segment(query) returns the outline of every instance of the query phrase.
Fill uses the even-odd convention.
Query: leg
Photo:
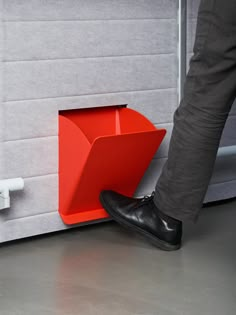
[[[156,206],[166,214],[182,221],[189,220],[194,220],[198,217],[208,186],[211,177],[222,132],[236,94],[236,0],[202,0],[199,10],[195,43],[194,48],[194,54],[190,62],[190,67],[187,77],[183,100],[174,115],[174,126],[170,143],[168,157],[156,186],[154,200]]]
[[[186,80],[184,96],[182,101],[174,115],[174,126],[170,143],[168,158],[156,186],[155,194],[148,198],[140,199],[130,198],[112,191],[102,191],[100,195],[101,202],[109,214],[120,224],[144,236],[158,247],[164,250],[175,250],[181,247],[182,227],[182,221],[189,219],[196,219],[202,204],[212,173],[217,151],[224,126],[236,94],[236,4],[235,0],[202,0],[199,11],[196,37],[194,49],[194,55],[190,63],[190,69]]]

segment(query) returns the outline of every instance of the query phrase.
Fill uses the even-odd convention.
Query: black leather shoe
[[[160,249],[168,251],[176,250],[181,247],[182,229],[182,222],[168,216],[161,212],[155,205],[153,201],[153,195],[149,197],[145,197],[141,199],[131,198],[110,190],[103,190],[100,195],[100,200],[104,208],[112,218],[120,224],[130,229],[143,235],[151,242]]]

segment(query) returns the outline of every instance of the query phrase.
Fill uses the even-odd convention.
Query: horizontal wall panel
[[[87,1],[81,0],[68,0],[64,1],[52,0],[32,0],[28,1],[22,0],[4,0],[3,14],[4,20],[81,20],[86,19],[90,20],[97,19],[128,19],[151,18],[171,18],[176,17],[176,13],[177,5],[176,1],[170,0],[134,0],[98,0],[91,0]]]
[[[150,92],[150,93],[147,92],[143,94],[142,92],[133,94],[133,98],[127,103],[130,104],[130,107],[138,111],[144,115],[154,124],[163,124],[163,123],[167,124],[173,122],[173,114],[177,107],[178,106],[177,91],[176,89],[168,89],[166,90],[162,90]]]
[[[223,200],[232,198],[236,196],[236,180],[232,180],[234,181],[224,182],[216,184],[209,185],[208,188],[204,201],[204,203],[215,201]]]
[[[210,184],[214,184],[232,181],[236,179],[236,155],[228,155],[224,156],[217,157],[214,168],[214,171],[212,177],[210,181]],[[235,197],[236,195],[236,190],[235,192]]]
[[[103,93],[136,90],[158,89],[176,87],[176,74],[177,68],[175,55],[168,55],[146,56],[106,58],[94,58],[57,61],[49,61],[11,62],[5,64],[5,84],[4,88],[6,101],[15,100],[32,99],[53,97]]]
[[[57,211],[53,212],[39,215],[22,218],[19,219],[6,221],[2,223],[0,234],[0,242],[4,242],[18,239],[28,237],[34,235],[38,235],[52,232],[67,229],[65,228],[69,228],[65,225],[64,225]]]
[[[235,145],[236,143],[236,115],[232,115],[230,116],[229,116],[226,122],[221,139],[220,146],[228,146]]]
[[[231,110],[230,114],[235,115],[236,113],[236,99],[235,101],[231,109]],[[234,128],[235,128],[235,127],[234,126]]]
[[[30,216],[34,216],[46,212],[55,211],[58,207],[58,175],[47,175],[49,176],[44,176],[29,178],[24,180],[25,184],[24,190],[11,193],[11,207],[0,212],[0,216],[2,220],[10,220]]]
[[[6,178],[23,177],[28,177],[51,174],[54,174],[58,172],[58,137],[49,137],[47,138],[41,138],[26,140],[13,141],[5,142],[3,146],[4,154],[4,175]]]
[[[56,99],[51,99],[56,102],[51,102],[47,100],[37,101],[25,101],[5,103],[4,105],[5,109],[5,141],[13,140],[35,138],[39,137],[56,136],[58,135],[58,112],[57,108]]]
[[[177,42],[176,35],[176,20],[162,20],[117,21],[55,22],[13,22],[5,24],[5,39],[4,60],[10,61],[15,60],[61,59],[67,58],[111,56],[168,53],[172,53],[176,51]]]
[[[173,112],[177,105],[177,94],[176,89],[168,89],[166,90],[143,91],[120,93],[83,96],[78,97],[58,98],[39,100],[8,102],[4,103],[5,118],[4,120],[5,140],[14,140],[19,139],[52,136],[58,135],[58,111],[62,109],[70,109],[105,106],[110,105],[125,104],[143,114],[155,124],[158,124],[172,122],[173,118]]]

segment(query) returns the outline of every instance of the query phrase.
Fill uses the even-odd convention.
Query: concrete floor
[[[128,315],[135,314],[142,315],[236,315],[236,245],[236,200],[222,204],[205,208],[197,225],[189,225],[185,230],[183,249],[176,252],[163,252],[146,243],[143,239],[136,237],[113,222],[104,223],[40,237],[2,245],[0,249],[0,315],[7,315],[44,315],[49,314],[68,315],[72,314],[81,315]]]

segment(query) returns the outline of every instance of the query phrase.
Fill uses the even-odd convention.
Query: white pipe
[[[24,180],[21,178],[14,178],[12,179],[0,180],[0,192],[6,189],[6,187],[9,191],[13,191],[22,190],[24,187]]]
[[[0,180],[0,210],[2,209],[9,208],[10,206],[10,196],[9,192],[12,191],[14,191],[23,190],[24,186],[24,180],[21,178],[14,178],[12,179]]]

